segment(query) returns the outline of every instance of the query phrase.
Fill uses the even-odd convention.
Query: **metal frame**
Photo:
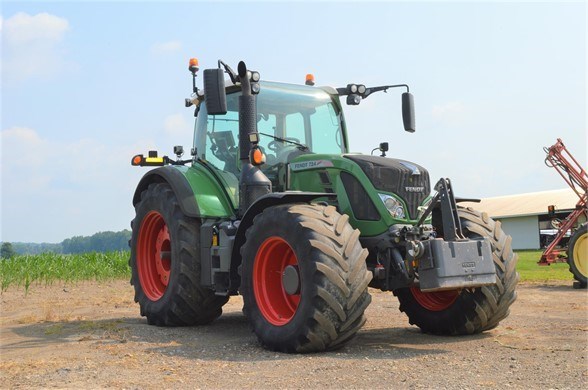
[[[579,199],[574,211],[560,224],[557,235],[543,253],[538,265],[549,265],[556,262],[567,262],[567,256],[564,251],[556,249],[556,247],[569,229],[573,227],[583,213],[588,219],[587,205],[588,201],[588,176],[585,169],[582,168],[580,164],[571,154],[565,146],[562,140],[558,138],[556,143],[550,147],[544,149],[547,154],[545,161],[546,166],[555,168],[565,181],[574,191],[578,195]]]

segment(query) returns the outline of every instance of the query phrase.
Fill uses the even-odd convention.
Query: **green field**
[[[12,285],[21,286],[28,290],[29,286],[36,284],[49,284],[55,281],[76,282],[86,280],[104,280],[130,277],[130,270],[128,266],[129,251],[118,251],[107,253],[90,253],[71,255],[48,253],[36,255],[25,255],[17,256],[11,259],[0,259],[0,268],[1,288],[2,292]]]
[[[37,255],[28,255],[18,256],[11,259],[0,259],[0,267],[1,289],[5,290],[10,286],[21,286],[27,290],[31,285],[52,283],[56,281],[75,282],[87,280],[103,280],[123,278],[128,279],[131,275],[128,265],[129,251],[124,251],[105,253],[92,253],[73,255],[67,255],[48,253]],[[517,266],[522,281],[542,282],[560,280],[574,280],[568,269],[568,265],[564,263],[555,264],[550,266],[538,266],[537,262],[541,255],[542,251],[518,251],[519,259]]]

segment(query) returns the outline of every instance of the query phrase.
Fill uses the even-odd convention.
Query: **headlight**
[[[401,203],[395,198],[389,195],[385,194],[379,194],[380,197],[385,206],[388,210],[390,212],[391,216],[397,219],[405,219],[405,212],[403,207]]]

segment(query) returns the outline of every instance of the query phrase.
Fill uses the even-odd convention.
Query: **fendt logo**
[[[405,189],[406,192],[419,193],[425,192],[424,191],[424,187],[414,187],[406,186]]]

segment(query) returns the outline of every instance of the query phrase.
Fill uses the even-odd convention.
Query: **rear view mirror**
[[[413,94],[406,92],[402,94],[402,115],[403,119],[404,129],[409,132],[415,132],[415,123],[414,104]]]
[[[223,115],[227,113],[226,90],[225,92],[224,72],[222,69],[204,69],[204,84],[205,104],[209,115]]]

